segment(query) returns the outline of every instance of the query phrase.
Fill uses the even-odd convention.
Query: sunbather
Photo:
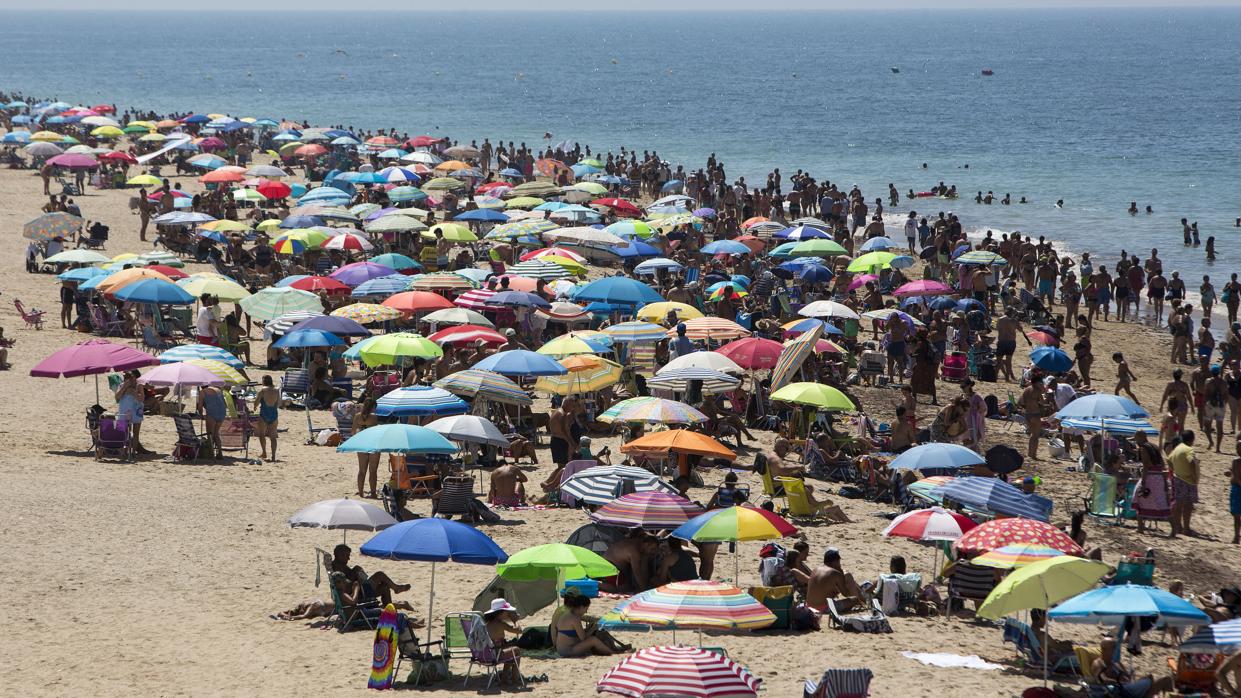
[[[491,505],[512,507],[525,505],[526,495],[524,483],[528,481],[526,474],[515,464],[505,464],[492,471],[490,489],[487,500]]]
[[[518,623],[517,609],[509,604],[503,597],[492,600],[490,610],[483,614],[486,629],[499,658],[504,659],[518,656],[521,651],[506,638],[509,633],[520,637],[522,630]],[[505,663],[500,678],[501,682],[520,683],[520,659],[515,661]]]
[[[618,642],[605,631],[599,629],[594,622],[584,624],[583,620],[592,600],[580,594],[576,589],[571,588],[563,596],[563,604],[554,612],[550,626],[557,652],[561,657],[578,657],[592,655],[601,655],[605,656],[630,651],[633,647]]]
[[[351,548],[343,543],[334,547],[331,571],[342,573],[344,582],[338,589],[346,605],[357,605],[368,600],[378,598],[385,605],[392,603],[392,594],[397,593],[404,593],[412,587],[407,584],[397,584],[381,571],[367,575],[360,566],[349,567],[348,563],[351,555]]]
[[[304,620],[330,617],[334,611],[334,605],[331,601],[320,599],[305,599],[291,609],[279,612],[271,615],[272,619],[285,621]]]
[[[862,603],[862,592],[852,575],[843,571],[839,549],[829,547],[824,554],[824,564],[807,577],[797,569],[791,570],[801,583],[806,584],[806,605],[823,614],[827,609],[827,599],[833,599],[838,610],[846,612]]]

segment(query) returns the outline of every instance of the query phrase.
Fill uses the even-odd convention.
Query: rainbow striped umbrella
[[[630,493],[612,501],[590,514],[590,518],[600,524],[628,527],[640,527],[653,530],[674,529],[694,517],[704,513],[702,507],[680,496],[660,491]]]
[[[643,396],[628,399],[618,402],[599,415],[597,419],[605,423],[618,422],[636,422],[670,424],[695,424],[709,421],[705,414],[693,407],[682,402],[657,397]]]
[[[790,383],[804,361],[814,350],[823,333],[823,325],[804,332],[796,338],[786,343],[772,370],[770,389],[774,392]]]
[[[1012,569],[1050,558],[1065,555],[1063,551],[1044,545],[1032,543],[1018,543],[1003,546],[987,552],[972,559],[973,564],[1004,569]]]
[[[437,381],[433,385],[458,395],[471,398],[481,398],[514,405],[529,405],[533,403],[529,395],[510,379],[500,374],[491,371],[476,369],[466,369],[449,375]]]
[[[776,539],[797,534],[797,529],[782,518],[771,512],[747,505],[740,505],[710,511],[688,521],[673,531],[672,536],[686,540],[700,542],[722,542]]]
[[[757,696],[761,680],[744,667],[718,653],[693,647],[673,646],[662,646],[639,650],[608,671],[597,683],[596,691],[636,698],[647,696],[675,696],[679,698],[753,698]]]
[[[775,615],[762,604],[739,588],[727,583],[704,580],[691,580],[672,583],[640,593],[632,598],[617,611],[620,619],[626,622],[668,629],[747,630],[764,628],[775,622]]]
[[[188,364],[197,366],[206,370],[222,380],[229,385],[246,385],[249,381],[239,370],[220,360],[199,358],[187,360],[181,362]]]

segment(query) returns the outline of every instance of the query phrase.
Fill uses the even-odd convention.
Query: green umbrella
[[[53,263],[80,264],[93,264],[109,262],[110,258],[92,250],[84,249],[73,249],[60,252],[45,259],[46,262]]]
[[[810,382],[798,382],[789,384],[772,393],[770,397],[771,401],[781,401],[810,406],[826,410],[853,410],[857,408],[852,401],[840,391],[827,385]]]
[[[847,271],[852,272],[871,272],[876,269],[881,269],[889,266],[890,262],[898,256],[886,251],[875,251],[863,255],[855,259],[847,266]]]
[[[599,555],[586,548],[562,543],[554,543],[527,548],[509,557],[508,561],[497,565],[497,574],[505,580],[522,581],[532,581],[542,579],[574,579],[586,577],[601,578],[617,575],[620,571]]]
[[[443,357],[443,351],[436,343],[418,334],[405,332],[398,332],[378,336],[368,340],[358,353],[360,357],[367,366],[398,365],[404,357],[429,359]]]
[[[465,183],[460,180],[449,177],[439,177],[431,180],[420,187],[425,191],[453,191],[465,188]]]
[[[790,255],[794,257],[803,257],[807,256],[826,257],[849,254],[839,243],[826,239],[813,239],[798,243],[790,249]]]
[[[242,298],[239,303],[243,310],[254,319],[269,321],[282,315],[297,311],[304,311],[322,313],[323,305],[319,297],[313,293],[289,287],[269,287],[249,296]]]

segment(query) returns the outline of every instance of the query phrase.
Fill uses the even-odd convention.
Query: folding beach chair
[[[26,327],[41,330],[43,326],[45,311],[33,308],[27,309],[19,299],[14,299],[14,304],[17,311],[22,318]]]
[[[172,418],[177,434],[177,440],[173,447],[172,454],[175,462],[191,462],[196,460],[203,447],[205,436],[199,434],[195,428],[192,417],[187,414],[174,414]]]
[[[447,660],[463,658],[469,658],[471,654],[468,638],[465,628],[465,620],[478,615],[473,612],[448,613],[444,619],[444,631],[442,643],[443,655]]]
[[[990,594],[997,584],[993,568],[975,565],[967,561],[958,561],[953,569],[948,586],[949,595],[947,608],[950,613],[957,603],[962,609],[964,600],[974,600],[981,604]]]
[[[463,614],[462,623],[468,638],[470,653],[470,662],[462,686],[467,685],[474,666],[484,668],[488,678],[486,689],[490,688],[492,682],[498,680],[500,671],[506,664],[518,662],[519,657],[515,649],[502,649],[494,646],[481,615],[475,614]],[[525,689],[525,679],[518,674],[521,685]]]
[[[804,683],[803,698],[866,698],[869,694],[869,685],[873,677],[873,672],[866,668],[855,668],[853,669],[826,669],[819,680],[808,680]]]
[[[869,608],[863,607],[862,609],[847,613],[842,613],[836,608],[834,599],[827,599],[826,616],[831,627],[851,632],[874,633],[891,633],[892,629],[886,615],[873,602]]]
[[[1003,642],[1013,643],[1027,667],[1041,671],[1044,665],[1044,659],[1040,639],[1028,624],[1011,618],[1005,618],[1003,634]],[[1076,654],[1069,654],[1056,657],[1047,657],[1047,668],[1052,673],[1075,674],[1080,673],[1080,668]]]
[[[922,575],[917,573],[909,573],[905,574],[880,574],[876,594],[881,599],[885,599],[891,589],[894,600],[893,608],[888,609],[886,600],[881,605],[890,613],[916,613],[918,609],[919,594],[922,586]]]
[[[1091,489],[1088,497],[1083,498],[1087,514],[1093,518],[1116,525],[1122,525],[1125,517],[1126,504],[1124,499],[1117,499],[1117,480],[1115,476],[1103,473],[1091,473]]]
[[[789,518],[802,523],[816,523],[824,521],[819,511],[811,506],[805,488],[805,482],[799,478],[775,477],[774,484],[783,491],[786,501],[787,511]]]
[[[794,603],[794,586],[779,586],[775,587],[761,586],[752,586],[747,590],[749,594],[761,603],[776,616],[776,621],[767,629],[778,630],[788,630],[791,626],[791,619]]]
[[[99,419],[97,429],[92,431],[92,443],[96,462],[108,456],[119,458],[124,461],[132,460],[131,425],[126,421],[119,420],[113,416],[104,416]]]
[[[327,577],[328,586],[333,604],[337,630],[342,633],[352,629],[364,629],[374,630],[377,626],[382,610],[379,599],[370,599],[355,605],[345,605],[338,588],[338,583],[345,578],[343,573],[333,571],[331,567],[332,557],[326,550],[315,548],[320,555],[323,567]],[[315,584],[319,584],[318,576]]]
[[[249,455],[248,446],[249,441],[254,431],[257,416],[250,415],[244,407],[244,401],[236,400],[240,407],[236,416],[228,417],[221,422],[220,433],[221,451],[241,452],[242,459],[254,465],[260,462],[256,459],[252,460]]]
[[[433,496],[432,509],[432,516],[450,517],[457,515],[469,518],[473,517],[472,501],[475,497],[474,492],[474,477],[461,475],[443,477],[441,489]]]

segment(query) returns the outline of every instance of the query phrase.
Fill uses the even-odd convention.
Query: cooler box
[[[583,596],[589,598],[597,598],[599,594],[599,583],[592,579],[575,579],[565,581],[565,590],[575,589]]]

